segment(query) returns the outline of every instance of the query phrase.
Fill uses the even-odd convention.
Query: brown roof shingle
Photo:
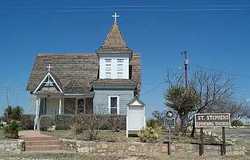
[[[92,82],[98,79],[98,69],[99,65],[98,62],[98,58],[96,54],[86,54],[82,53],[84,54],[79,54],[75,55],[69,54],[51,55],[47,54],[39,55],[37,56],[31,72],[27,86],[27,91],[33,92],[39,84],[46,74],[47,72],[46,66],[49,64],[52,66],[51,72],[56,78],[62,89],[64,93],[89,93],[92,88]],[[139,93],[140,89],[140,68],[139,55],[134,54],[131,60],[132,69],[131,76],[131,80],[133,80],[136,86],[136,92]]]
[[[125,48],[127,47],[122,35],[119,29],[119,27],[117,23],[114,23],[112,26],[111,30],[110,31],[107,36],[106,40],[105,40],[103,45],[101,46],[104,48]]]
[[[108,33],[106,38],[103,44],[97,51],[99,53],[121,53],[132,52],[132,50],[127,47],[125,40],[124,40],[121,32],[117,23],[114,23],[109,33]]]

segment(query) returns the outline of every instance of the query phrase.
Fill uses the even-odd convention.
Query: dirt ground
[[[99,156],[90,155],[86,155],[75,153],[59,153],[61,154],[55,153],[22,153],[24,154],[14,155],[10,155],[6,154],[4,155],[0,155],[0,160],[246,160],[250,159],[250,158],[246,157],[227,157],[229,156],[223,157],[196,157],[187,154],[183,155],[175,155],[160,157],[152,157],[138,156],[140,157],[134,156],[128,156],[124,157],[118,156],[103,156],[99,155]]]
[[[250,157],[250,128],[226,128],[225,132],[226,134],[226,139],[232,140],[234,143],[242,145],[246,147],[247,151],[246,155]],[[217,134],[217,135],[221,136],[221,129],[219,128],[214,128],[216,129],[211,129],[212,132]]]

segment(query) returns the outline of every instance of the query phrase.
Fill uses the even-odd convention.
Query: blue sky
[[[10,1],[6,0],[0,0],[0,52],[1,56],[0,65],[0,111],[7,105],[6,95],[6,91],[8,87],[10,105],[22,105],[28,113],[32,111],[31,101],[29,95],[25,90],[26,84],[35,58],[38,53],[48,52],[55,53],[64,53],[93,52],[100,46],[111,26],[113,21],[111,16],[115,10],[120,15],[119,22],[120,28],[127,42],[128,46],[141,55],[142,71],[142,86],[141,99],[145,102],[148,116],[154,110],[164,110],[163,95],[166,86],[164,82],[164,75],[168,70],[177,71],[181,70],[183,60],[180,54],[181,50],[187,50],[190,58],[190,69],[194,70],[200,67],[204,68],[210,71],[220,71],[229,74],[234,78],[235,88],[235,96],[239,99],[244,100],[250,98],[250,75],[249,71],[250,65],[250,3],[246,0],[239,0],[235,1],[231,0],[189,0],[188,2],[163,0],[164,1],[114,1],[52,0],[34,0],[24,1],[14,0]]]

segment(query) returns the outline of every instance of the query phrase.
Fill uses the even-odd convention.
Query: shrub
[[[151,119],[149,120],[148,120],[146,124],[147,124],[147,127],[151,127],[156,129],[157,128],[162,127],[162,125],[160,121],[159,120]]]
[[[138,135],[140,139],[141,142],[155,142],[159,139],[160,135],[160,130],[162,129],[158,128],[147,127],[144,129],[139,131]]]
[[[34,125],[34,121],[35,115],[23,115],[21,119],[21,125],[22,129],[27,130],[33,129]]]
[[[85,137],[90,140],[94,140],[97,139],[99,132],[99,130],[112,130],[115,132],[122,130],[125,130],[126,126],[126,116],[124,115],[104,115],[86,114],[78,114],[76,118],[76,123],[74,123],[74,132],[78,133],[76,134],[80,134],[82,133],[86,134]]]
[[[242,121],[240,120],[233,120],[231,123],[231,125],[236,127],[241,126],[243,126],[244,125]]]
[[[74,120],[74,116],[69,114],[64,114],[62,115],[56,115],[55,120],[56,130],[66,130],[71,128]]]
[[[10,138],[18,139],[16,138],[18,138],[19,124],[15,121],[11,121],[9,125],[8,123],[8,125],[4,127],[4,131],[5,137]]]
[[[54,125],[55,125],[55,122],[53,121],[55,121],[53,116],[51,115],[42,115],[40,118],[40,130],[45,131],[49,130],[47,129],[50,128]]]
[[[74,128],[77,134],[81,133],[85,133],[87,135],[83,135],[90,140],[96,140],[99,132],[99,129],[101,125],[100,117],[99,120],[95,114],[79,114],[76,118],[76,122],[74,126],[76,128]]]
[[[101,122],[101,124],[100,129],[105,130],[114,130],[112,131],[126,130],[126,116],[124,115],[97,115],[97,117]]]
[[[103,121],[99,129],[102,130],[112,130],[112,127],[110,123],[106,121]]]
[[[124,130],[124,128],[123,124],[124,126],[123,121],[124,121],[122,116],[114,115],[109,115],[108,119],[107,120],[110,125],[112,130],[115,132],[119,132],[120,130]]]

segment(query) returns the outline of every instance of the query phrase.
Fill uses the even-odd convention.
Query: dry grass
[[[129,141],[128,140],[130,139],[126,138],[126,133],[125,131],[115,132],[108,130],[100,130],[98,134],[97,139],[99,141],[119,142]],[[77,138],[78,141],[79,140],[88,140],[87,135],[87,133],[82,133],[77,135],[77,137],[75,135],[73,130],[54,130],[56,131],[46,132],[42,132],[42,133],[54,136],[61,138],[69,139],[73,139]]]
[[[6,139],[6,137],[5,137],[3,129],[0,129],[0,140]]]
[[[246,160],[250,159],[250,158],[246,157],[238,156],[205,156],[201,157],[192,155],[193,154],[188,154],[188,153],[184,155],[179,154],[173,155],[168,156],[168,155],[160,155],[156,157],[136,156],[130,156],[108,155],[110,156],[104,155],[90,155],[75,153],[27,153],[24,153],[20,154],[16,154],[18,155],[10,154],[4,154],[0,155],[0,160],[7,160],[5,159],[12,160],[35,160],[33,159],[40,160],[166,160],[164,159],[173,160]]]

